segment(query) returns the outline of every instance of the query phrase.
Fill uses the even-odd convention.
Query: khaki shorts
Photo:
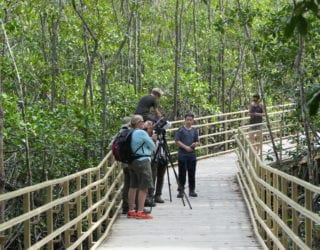
[[[141,189],[154,188],[152,176],[151,165],[151,163],[149,159],[145,159],[145,160],[140,161],[138,160],[134,160],[130,165],[129,163],[130,183],[130,188],[136,188]]]

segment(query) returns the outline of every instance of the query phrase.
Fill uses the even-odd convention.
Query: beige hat
[[[121,123],[122,125],[126,125],[130,124],[131,120],[131,117],[129,116],[125,116],[127,117],[122,118]]]
[[[163,95],[163,91],[159,88],[153,88],[151,92],[153,94],[159,94],[157,95],[161,96]]]

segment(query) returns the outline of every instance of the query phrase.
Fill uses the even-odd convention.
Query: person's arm
[[[260,108],[261,106],[262,113],[259,113],[260,116],[265,116],[266,114],[265,115],[265,110],[264,105],[260,104]]]
[[[190,146],[185,145],[184,143],[178,140],[178,141],[175,142],[177,146],[183,149],[188,152],[191,152],[195,149]]]
[[[150,148],[151,151],[155,149],[155,142],[151,139],[153,138],[149,136],[147,132],[143,131],[142,129],[141,135],[140,135],[143,140],[144,141],[146,146],[149,148]],[[145,132],[146,133],[142,133],[144,132]]]
[[[159,120],[162,116],[162,115],[158,108],[154,108],[155,115],[157,120]]]
[[[255,115],[256,114],[252,113],[252,106],[251,103],[248,109],[248,113],[250,117],[251,115],[251,117]]]

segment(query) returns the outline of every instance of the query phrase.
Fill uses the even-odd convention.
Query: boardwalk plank
[[[154,219],[150,220],[144,220],[128,219],[122,214],[112,228],[111,234],[105,242],[98,248],[101,250],[107,249],[118,250],[153,249],[151,250],[163,249],[173,249],[177,250],[184,249],[189,250],[226,249],[245,250],[262,249],[255,237],[249,219],[248,212],[236,181],[236,158],[235,154],[228,154],[208,159],[199,161],[197,170],[196,187],[199,197],[189,199],[193,208],[191,210],[187,203],[184,207],[180,199],[176,198],[176,193],[177,185],[171,168],[170,171],[172,202],[169,199],[168,184],[165,183],[163,197],[166,203],[157,205],[152,212]]]

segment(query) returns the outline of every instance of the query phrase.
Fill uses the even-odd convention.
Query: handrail
[[[13,233],[23,229],[23,234],[14,236],[24,243],[20,247],[24,249],[34,249],[45,248],[52,249],[59,248],[72,249],[86,247],[94,250],[108,234],[112,225],[118,216],[122,203],[120,194],[123,186],[122,168],[119,163],[114,160],[112,155],[109,151],[105,157],[98,166],[89,168],[74,174],[57,179],[48,181],[0,195],[0,203],[8,208],[15,207],[14,217],[10,218],[11,211],[5,214],[6,221],[0,224],[0,248],[8,247]],[[202,159],[233,151],[237,148],[235,136],[240,126],[245,126],[248,121],[247,111],[239,111],[196,118],[195,126],[199,131],[201,145],[197,149],[198,159]],[[170,153],[175,164],[177,159],[177,149],[174,142],[174,133],[183,121],[183,120],[172,122],[172,127],[166,131]],[[273,123],[279,123],[279,117],[283,112],[277,111],[284,108],[286,112],[292,105],[270,107],[269,114]],[[299,213],[306,215],[309,219],[314,217],[300,207]],[[37,230],[42,230],[41,236],[37,235]]]
[[[320,220],[319,211],[315,211],[313,201],[313,197],[318,197],[320,194],[320,187],[314,185],[296,177],[283,172],[266,164],[257,153],[248,138],[248,133],[245,127],[240,127],[236,137],[238,160],[239,173],[238,178],[240,180],[244,195],[250,204],[249,208],[259,232],[259,236],[264,240],[268,249],[319,249],[319,230]],[[283,126],[273,128],[273,131],[277,131],[278,137],[283,141],[283,137],[290,138],[287,134],[283,133],[284,124]],[[304,201],[299,201],[299,196],[303,196]],[[292,139],[296,135],[291,135]]]

